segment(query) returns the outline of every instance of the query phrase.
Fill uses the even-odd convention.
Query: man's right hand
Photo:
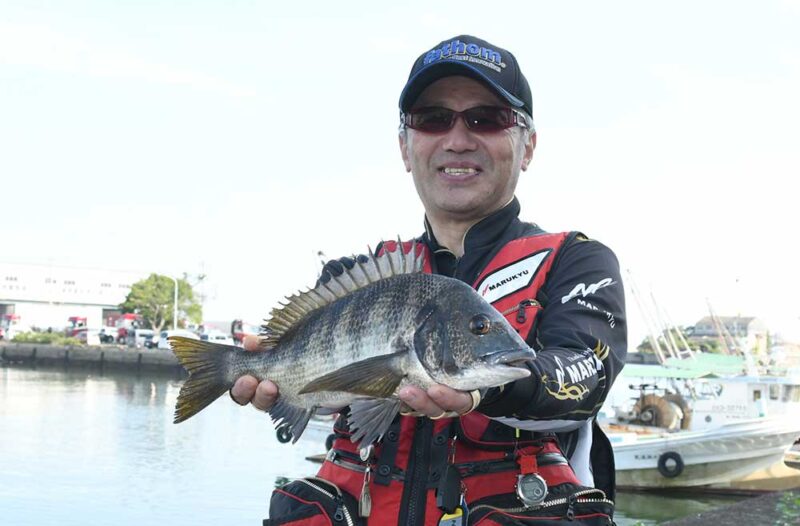
[[[256,408],[263,411],[268,411],[275,402],[279,394],[277,385],[270,381],[266,380],[259,382],[254,376],[246,375],[236,380],[230,392],[232,398],[240,405],[246,405],[250,402]],[[259,351],[259,340],[258,336],[252,335],[245,336],[243,344],[246,351]]]

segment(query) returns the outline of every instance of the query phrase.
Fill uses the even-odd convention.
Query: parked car
[[[100,345],[101,341],[99,335],[100,331],[97,329],[92,329],[86,328],[76,333],[75,333],[73,337],[83,344],[90,345]]]
[[[214,343],[229,345],[234,345],[235,343],[233,338],[229,335],[221,331],[217,330],[213,330],[207,332],[200,335],[200,339],[204,341],[208,341]]]
[[[115,343],[117,339],[118,329],[115,327],[111,327],[105,326],[100,329],[99,334],[99,338],[101,343],[111,344]]]
[[[144,348],[150,349],[157,348],[160,335],[155,333],[150,336],[146,336],[144,342]]]
[[[133,334],[133,345],[138,348],[145,347],[145,343],[148,339],[152,339],[156,333],[151,329],[134,329]]]
[[[157,346],[160,349],[170,349],[169,343],[167,339],[170,336],[180,336],[199,340],[200,338],[197,334],[191,331],[183,329],[177,329],[173,330],[165,330],[160,333],[160,335]]]

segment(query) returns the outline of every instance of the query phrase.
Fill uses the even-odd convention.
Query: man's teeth
[[[471,168],[454,168],[446,167],[443,172],[449,175],[468,175],[477,174],[478,170]]]

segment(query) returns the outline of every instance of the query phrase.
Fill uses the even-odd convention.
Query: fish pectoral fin
[[[299,391],[300,394],[322,391],[340,391],[377,398],[387,398],[394,393],[404,376],[401,367],[401,361],[408,354],[407,350],[395,353],[369,358],[343,367],[335,371],[312,380]]]
[[[352,442],[361,442],[364,446],[377,442],[388,430],[401,407],[401,401],[395,398],[385,399],[367,398],[369,399],[357,399],[350,404],[350,413],[348,417],[348,424],[353,433],[351,437]]]
[[[285,424],[292,433],[292,443],[297,442],[315,411],[315,408],[305,409],[291,404],[283,398],[279,396],[274,405],[270,408],[268,412],[274,424],[278,427]]]

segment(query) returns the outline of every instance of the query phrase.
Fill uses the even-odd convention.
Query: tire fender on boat
[[[666,478],[674,478],[678,476],[683,472],[684,466],[684,462],[680,454],[674,451],[669,451],[660,455],[657,466],[659,473]],[[671,460],[674,464],[667,464]]]

